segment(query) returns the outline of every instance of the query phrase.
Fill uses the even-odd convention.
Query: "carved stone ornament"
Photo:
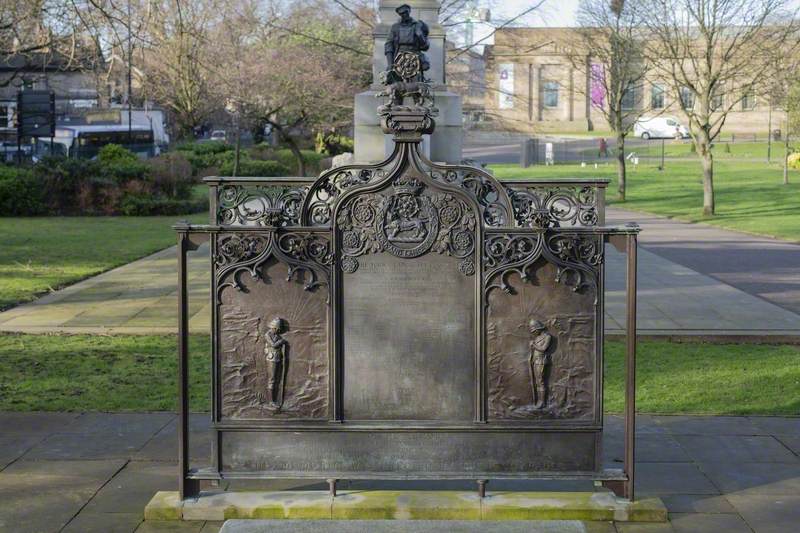
[[[353,273],[358,267],[357,256],[373,253],[388,253],[400,258],[415,258],[432,251],[464,260],[459,268],[463,275],[471,276],[476,272],[473,258],[476,247],[476,217],[467,205],[452,194],[444,193],[422,194],[426,188],[422,181],[412,176],[402,175],[394,180],[391,188],[383,192],[356,196],[343,205],[339,212],[337,224],[341,234],[341,267],[343,271]]]

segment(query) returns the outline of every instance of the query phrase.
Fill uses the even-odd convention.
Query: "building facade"
[[[486,49],[486,118],[492,129],[531,133],[542,132],[577,133],[593,131],[606,131],[610,129],[601,111],[595,107],[591,83],[593,64],[588,56],[577,64],[573,50],[581,38],[574,28],[502,28],[495,35],[495,44]],[[771,106],[767,97],[753,93],[741,94],[735,93],[720,94],[717,105],[721,107],[740,100],[729,114],[725,126],[725,134],[743,134],[766,138],[768,132],[784,128],[785,113]],[[682,122],[683,116],[680,99],[668,84],[646,79],[630,95],[628,105],[643,112],[645,116],[661,114],[673,116]],[[685,105],[692,105],[689,94],[681,94]]]

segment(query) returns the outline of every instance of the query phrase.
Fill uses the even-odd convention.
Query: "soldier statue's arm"
[[[415,26],[415,34],[421,51],[425,51],[429,50],[430,46],[429,37],[429,28],[427,24],[423,21],[416,21]]]
[[[388,36],[384,46],[384,50],[385,56],[387,60],[387,71],[392,70],[397,50],[396,49],[395,44],[397,36],[397,30],[396,25],[393,25]]]

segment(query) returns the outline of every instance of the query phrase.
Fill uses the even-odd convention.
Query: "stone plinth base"
[[[552,521],[447,521],[415,520],[412,527],[407,524],[390,521],[360,520],[355,521],[323,520],[296,521],[288,520],[229,520],[224,523],[219,533],[391,533],[409,532],[420,533],[484,533],[488,532],[495,533],[616,533],[618,529],[610,522]]]
[[[462,159],[463,133],[463,121],[461,97],[448,91],[434,91],[435,105],[439,114],[435,117],[436,129],[432,136],[427,136],[423,144],[423,151],[433,162],[456,164],[460,163]],[[355,95],[355,127],[354,131],[355,149],[355,162],[362,164],[377,163],[386,159],[391,153],[394,147],[391,135],[385,134],[382,130],[377,110],[380,105],[386,102],[386,98],[380,99],[376,97],[379,91],[371,90]]]
[[[646,522],[666,522],[667,510],[659,498],[647,498],[631,502],[618,498],[607,492],[489,492],[483,500],[474,492],[442,491],[342,491],[333,499],[327,491],[281,491],[277,492],[244,492],[204,493],[198,498],[180,502],[177,492],[158,492],[145,509],[145,520],[180,520],[217,521],[236,519],[413,520],[556,520]]]

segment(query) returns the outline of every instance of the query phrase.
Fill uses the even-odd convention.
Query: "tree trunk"
[[[618,188],[618,199],[625,202],[626,196],[627,179],[626,172],[625,143],[625,136],[617,132],[617,144]]]
[[[784,149],[785,149],[784,156],[783,181],[784,186],[789,184],[789,154],[790,156],[789,138],[788,131],[785,136]]]
[[[240,170],[240,165],[241,143],[241,137],[239,123],[238,119],[236,120],[235,135],[235,153],[233,171],[233,177],[238,177]]]
[[[715,195],[713,181],[713,175],[714,171],[713,166],[713,156],[707,144],[703,150],[704,154],[701,154],[703,171],[703,189],[704,193],[703,204],[703,214],[706,216],[713,216],[715,213]]]
[[[306,164],[301,151],[295,140],[291,136],[282,125],[269,121],[269,122],[279,133],[282,139],[287,143],[297,162],[298,176],[303,177],[306,175]]]

